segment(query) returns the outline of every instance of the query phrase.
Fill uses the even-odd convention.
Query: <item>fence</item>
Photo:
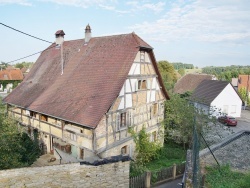
[[[152,185],[167,181],[173,180],[177,177],[183,174],[185,170],[185,163],[177,165],[174,164],[172,167],[161,169],[163,170],[151,172],[146,172],[143,174],[142,175],[130,178],[130,188],[146,188],[151,186]]]

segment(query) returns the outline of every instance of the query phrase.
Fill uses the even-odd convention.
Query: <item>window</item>
[[[30,111],[30,116],[36,118],[36,113],[32,111]]]
[[[80,154],[79,158],[82,159],[84,159],[84,149],[80,148]]]
[[[121,148],[121,154],[123,155],[127,154],[127,145]]]
[[[120,128],[126,127],[126,112],[122,113],[120,115]]]
[[[148,89],[147,88],[147,81],[145,80],[138,80],[138,90]]]
[[[45,115],[41,115],[41,120],[44,121],[48,121],[48,117]]]
[[[77,141],[77,137],[75,133],[70,133],[70,139],[74,141]]]
[[[158,114],[158,104],[157,103],[153,104],[150,108],[150,119],[151,119]]]

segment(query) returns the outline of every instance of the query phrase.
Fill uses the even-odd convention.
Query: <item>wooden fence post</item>
[[[147,171],[146,174],[145,182],[145,186],[146,188],[150,188],[151,182],[151,172]]]
[[[172,174],[174,180],[176,177],[176,164],[173,165],[173,169]]]

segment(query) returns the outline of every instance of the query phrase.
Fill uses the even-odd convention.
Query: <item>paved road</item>
[[[182,186],[181,187],[182,178],[183,177],[179,178],[173,181],[165,183],[161,185],[154,187],[155,188],[181,188]]]

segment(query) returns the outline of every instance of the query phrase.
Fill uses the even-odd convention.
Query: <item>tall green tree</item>
[[[161,75],[164,83],[164,85],[168,91],[171,91],[173,89],[175,82],[176,84],[177,79],[177,75],[174,68],[172,64],[167,61],[159,61],[158,64],[157,64]]]
[[[200,133],[204,133],[204,131],[208,130],[209,124],[216,124],[217,122],[216,118],[211,116],[213,108],[210,112],[206,112],[201,109],[197,108],[186,99],[188,98],[182,98],[180,95],[176,94],[172,94],[170,98],[170,100],[165,101],[165,113],[166,113],[164,122],[165,128],[165,140],[169,139],[173,139],[174,141],[178,143],[182,143],[184,147],[186,146],[190,147],[192,143],[193,127],[195,123],[198,132]]]

